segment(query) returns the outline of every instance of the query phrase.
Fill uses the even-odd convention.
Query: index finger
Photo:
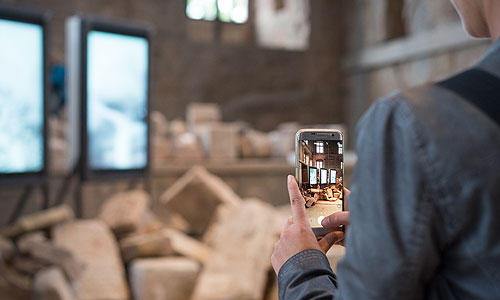
[[[304,200],[301,194],[298,186],[294,176],[290,175],[288,177],[288,189],[291,206],[293,221],[295,223],[307,223],[306,213],[305,208]]]

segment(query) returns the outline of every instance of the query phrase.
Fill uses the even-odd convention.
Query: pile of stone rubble
[[[304,126],[294,122],[283,123],[271,132],[261,132],[244,122],[223,122],[221,109],[217,104],[209,103],[192,103],[188,105],[184,119],[167,120],[161,112],[155,110],[151,114],[151,133],[152,161],[154,166],[174,163],[196,163],[204,161],[213,161],[236,162],[242,159],[270,159],[287,160],[292,163],[294,159],[294,140],[296,131],[301,128],[328,128],[344,130],[344,125],[329,124]],[[63,113],[59,118],[54,117],[50,119],[50,141],[49,146],[50,150],[52,167],[57,170],[64,170],[67,164],[68,148],[68,141],[67,122]]]
[[[288,207],[276,208],[257,199],[242,199],[224,182],[201,167],[194,167],[167,190],[163,194],[157,203],[152,203],[148,194],[140,190],[132,190],[116,194],[104,202],[97,217],[93,219],[78,220],[73,217],[72,210],[67,206],[61,206],[23,217],[0,232],[0,299],[87,300],[122,300],[126,299],[155,300],[189,299],[198,300],[249,299],[277,299],[276,279],[270,264],[270,257],[282,227],[289,214]],[[339,246],[334,248],[327,254],[333,265],[343,253],[343,248]]]

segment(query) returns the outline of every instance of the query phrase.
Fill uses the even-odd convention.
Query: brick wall
[[[152,24],[155,28],[152,46],[153,50],[152,99],[154,109],[160,110],[170,119],[184,117],[185,108],[189,102],[215,102],[223,104],[223,118],[228,121],[237,120],[248,121],[259,129],[270,130],[283,121],[296,121],[312,124],[324,122],[333,123],[343,122],[343,114],[337,82],[338,57],[334,55],[343,44],[339,41],[342,37],[335,29],[340,27],[341,17],[338,1],[320,0],[311,1],[312,34],[309,48],[305,51],[290,51],[265,49],[257,45],[255,36],[254,1],[250,1],[250,17],[248,23],[241,25],[189,20],[185,13],[185,0],[176,0],[7,0],[3,2],[40,7],[52,11],[53,16],[49,24],[50,36],[50,63],[64,62],[64,23],[66,18],[79,12],[115,18],[136,20]],[[326,104],[329,108],[304,112],[303,107],[313,107]]]

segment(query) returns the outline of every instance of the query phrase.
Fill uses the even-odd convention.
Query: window
[[[304,156],[303,160],[306,165],[309,164],[309,156],[306,154],[304,154]]]
[[[320,153],[318,154],[324,153],[324,142],[317,142],[315,143],[316,145],[316,153]]]
[[[323,161],[317,161],[316,164],[316,166],[318,169],[323,168]]]
[[[241,24],[246,22],[248,18],[248,0],[187,0],[186,13],[189,18],[197,20],[202,20],[213,21],[217,19],[224,22],[232,22]]]

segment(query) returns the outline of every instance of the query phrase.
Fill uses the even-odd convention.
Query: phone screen
[[[333,213],[343,211],[343,145],[342,140],[328,139],[321,140],[311,139],[298,139],[297,159],[298,167],[297,178],[300,190],[304,198],[306,210],[306,215],[311,227],[322,227],[321,222],[323,218]]]

